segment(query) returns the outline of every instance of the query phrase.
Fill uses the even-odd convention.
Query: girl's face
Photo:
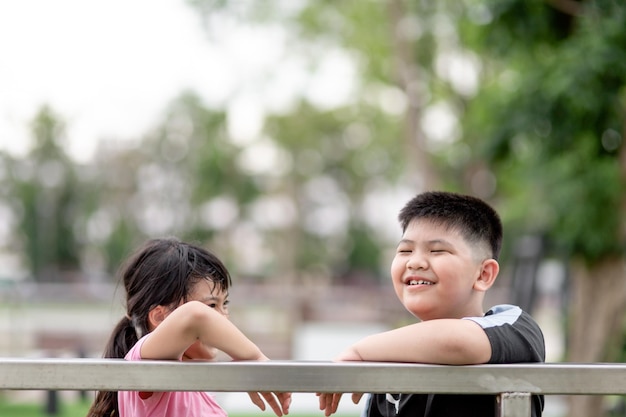
[[[222,291],[209,280],[204,279],[196,283],[189,296],[188,301],[199,301],[214,309],[227,318],[229,317],[228,306],[229,302],[228,297],[228,292]],[[183,356],[183,360],[192,360],[196,359],[205,360],[215,360],[217,353],[217,349],[203,344],[198,340],[186,350]]]
[[[228,297],[229,296],[228,292],[221,291],[213,282],[207,279],[202,279],[194,285],[187,301],[199,301],[214,309],[227,318],[229,316],[228,307],[229,302]]]

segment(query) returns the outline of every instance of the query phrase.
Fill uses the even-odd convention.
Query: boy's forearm
[[[352,345],[338,356],[337,360],[347,361],[352,360],[441,364],[458,365],[486,363],[491,358],[491,347],[485,332],[475,323],[468,320],[444,319],[424,322],[369,336]]]
[[[366,360],[362,358],[359,353],[356,346],[357,345],[353,345],[348,348],[339,354],[335,359],[337,361],[363,361]]]

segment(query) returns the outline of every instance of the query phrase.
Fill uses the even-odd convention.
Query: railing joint
[[[497,410],[496,417],[531,417],[532,413],[531,398],[531,393],[527,392],[506,392],[504,393],[500,393],[497,398]]]

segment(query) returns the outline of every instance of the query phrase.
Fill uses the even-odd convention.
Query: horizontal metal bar
[[[620,363],[573,364],[566,363],[453,366],[391,363],[349,362],[301,362],[295,361],[231,362],[126,361],[119,359],[42,359],[0,358],[0,389],[23,390],[27,389],[86,390],[200,391],[232,392],[265,391],[313,392],[369,392],[497,394],[507,392],[516,392],[542,394],[580,394],[599,395],[626,394],[626,364]]]

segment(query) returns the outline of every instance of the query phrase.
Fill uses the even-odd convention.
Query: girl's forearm
[[[249,339],[229,320],[213,309],[202,304],[199,312],[202,317],[193,321],[196,325],[194,330],[198,338],[203,344],[217,348],[230,356],[236,360],[267,360],[267,358],[256,345]]]
[[[216,348],[236,360],[267,360],[258,347],[251,341],[232,323],[225,317],[217,311],[198,301],[191,301],[180,306],[170,313],[152,333],[142,346],[142,359],[180,359],[184,354],[193,359],[202,359],[212,355],[207,355],[207,347]],[[192,346],[199,342],[199,346]]]

